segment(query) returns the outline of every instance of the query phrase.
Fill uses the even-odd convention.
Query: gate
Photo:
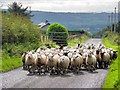
[[[49,32],[47,36],[48,36],[48,40],[50,40],[54,42],[56,42],[57,45],[62,46],[67,46],[68,45],[67,40],[68,40],[68,36],[66,32]]]

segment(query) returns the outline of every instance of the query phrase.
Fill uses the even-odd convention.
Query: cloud
[[[22,2],[23,6],[31,6],[32,11],[33,10],[46,11],[61,12],[111,12],[115,9],[113,8],[118,6],[118,1],[120,0],[63,0],[65,1],[61,0],[14,0],[18,2]],[[0,1],[4,3],[4,4],[3,8],[7,7],[7,4],[13,2],[13,0],[2,0]]]

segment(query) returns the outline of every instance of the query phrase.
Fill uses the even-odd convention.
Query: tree
[[[31,10],[29,11],[27,11],[28,7],[24,8],[22,8],[22,4],[21,3],[13,2],[13,3],[8,5],[8,10],[11,14],[12,13],[16,15],[25,16],[29,18],[31,17]]]
[[[52,24],[48,27],[47,32],[48,37],[54,41],[54,43],[55,41],[57,45],[58,44],[60,46],[66,46],[67,45],[68,33],[68,29],[67,31],[66,27],[62,26],[61,24],[55,23],[53,24]]]

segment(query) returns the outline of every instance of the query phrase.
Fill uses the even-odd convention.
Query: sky
[[[32,10],[42,11],[57,12],[114,12],[114,8],[117,7],[118,10],[118,3],[120,0],[0,0],[0,5],[2,9],[6,9],[8,5],[9,4],[10,4],[15,1],[16,2],[21,2],[23,6],[24,7],[29,6],[27,7],[31,7]]]

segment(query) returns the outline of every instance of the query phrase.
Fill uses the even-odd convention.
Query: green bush
[[[68,34],[68,30],[63,26],[60,24],[55,23],[53,24],[52,24],[48,27],[47,32],[48,37],[54,41],[55,42],[57,43],[55,44],[62,45],[67,45]],[[62,43],[61,44],[61,42],[62,42]]]
[[[33,43],[36,42],[40,42],[40,32],[39,28],[38,28],[34,25],[33,25],[31,21],[25,17],[17,16],[13,14],[2,14],[2,20],[3,18],[2,23],[2,28],[3,26],[2,30],[3,34],[2,32],[2,41],[3,45],[5,43],[22,43],[29,42]]]

